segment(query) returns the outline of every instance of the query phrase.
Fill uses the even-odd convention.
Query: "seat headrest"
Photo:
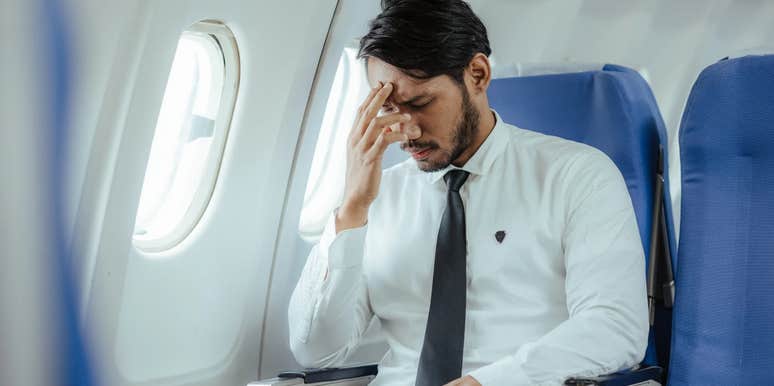
[[[706,160],[722,165],[721,158],[743,154],[774,158],[772,148],[774,141],[774,55],[752,55],[739,58],[723,60],[706,68],[699,76],[693,87],[682,119],[680,133],[681,153],[689,163],[698,154],[712,154],[712,160]]]

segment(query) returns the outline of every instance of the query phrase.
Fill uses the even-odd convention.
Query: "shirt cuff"
[[[328,267],[332,269],[356,267],[361,265],[363,259],[367,227],[367,223],[360,227],[344,230],[336,234],[336,226],[335,221],[338,208],[330,216],[325,227],[319,243],[319,250],[328,262]]]
[[[493,386],[507,384],[517,386],[530,386],[534,384],[521,369],[520,367],[507,358],[482,367],[467,374],[474,378],[483,386]]]

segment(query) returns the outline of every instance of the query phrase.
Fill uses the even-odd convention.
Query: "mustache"
[[[400,144],[401,150],[408,152],[412,152],[417,150],[428,149],[436,149],[440,147],[436,142],[430,141],[422,141],[410,140]]]

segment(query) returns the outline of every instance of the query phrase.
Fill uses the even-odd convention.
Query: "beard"
[[[471,103],[467,89],[463,86],[461,88],[462,94],[461,113],[456,126],[452,133],[451,148],[441,148],[437,142],[433,141],[424,142],[411,140],[401,145],[402,149],[409,148],[429,148],[439,153],[438,159],[428,159],[416,162],[419,169],[425,172],[433,172],[445,169],[465,151],[472,143],[479,126],[480,114]]]

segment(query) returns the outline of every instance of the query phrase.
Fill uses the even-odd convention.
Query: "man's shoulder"
[[[569,166],[572,164],[586,164],[609,160],[607,156],[601,151],[594,147],[583,143],[552,135],[542,133],[525,128],[518,127],[507,123],[508,129],[508,145],[519,154],[524,154],[532,157],[535,161],[548,164],[555,166]]]
[[[612,183],[625,187],[622,174],[612,159],[600,149],[580,142],[516,127],[511,127],[509,144],[513,150],[512,154],[517,155],[510,160],[516,163],[518,167],[527,167],[544,181],[563,197],[573,201],[575,197],[586,197],[591,191]]]

